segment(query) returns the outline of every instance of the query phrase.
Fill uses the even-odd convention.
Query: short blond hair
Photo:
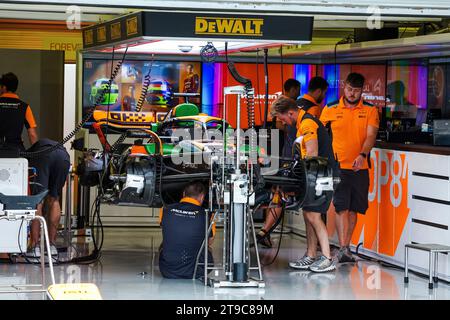
[[[272,103],[271,108],[271,114],[274,118],[277,114],[284,114],[288,112],[290,110],[297,110],[298,108],[296,101],[286,96],[282,95],[281,95]]]

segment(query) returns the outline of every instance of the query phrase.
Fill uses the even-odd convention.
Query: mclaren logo
[[[263,36],[262,29],[264,23],[264,19],[238,18],[231,18],[209,17],[196,17],[195,29],[195,33],[201,35],[230,35],[253,36]]]

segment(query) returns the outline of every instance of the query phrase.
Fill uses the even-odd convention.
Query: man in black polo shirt
[[[190,184],[184,189],[183,198],[178,203],[164,207],[161,225],[163,238],[162,249],[160,253],[159,264],[161,274],[166,278],[177,278],[192,279],[195,267],[196,258],[205,236],[205,211],[202,206],[207,190],[205,186],[200,182]],[[204,271],[203,266],[198,266],[196,277],[200,277]],[[208,253],[208,261],[212,262],[212,256]]]
[[[284,144],[283,142],[282,156],[288,158],[292,158],[292,148],[294,141],[296,138],[296,133],[297,131],[295,127],[287,125],[285,125]],[[290,98],[296,101],[300,93],[301,84],[298,80],[294,79],[289,79],[285,81],[283,87],[285,96]]]
[[[61,208],[60,199],[70,168],[70,156],[64,147],[57,142],[49,139],[40,139],[27,150],[29,152],[38,152],[44,150],[49,150],[40,154],[36,157],[29,157],[29,166],[36,168],[36,175],[35,182],[39,185],[33,185],[32,190],[34,195],[48,188],[49,192],[44,201],[46,209],[45,214],[47,218],[51,253],[54,257],[59,254],[55,245],[57,236],[57,231],[61,216]],[[31,223],[30,247],[26,255],[31,258],[40,258],[41,253],[39,244],[40,234],[40,223],[36,219]],[[37,215],[43,215],[43,204],[39,204],[37,209]]]
[[[12,73],[5,73],[0,79],[0,147],[17,151],[25,151],[21,137],[24,125],[26,127],[29,139],[31,144],[34,144],[38,139],[36,128],[36,123],[30,106],[26,103],[19,99],[18,95],[15,93],[18,87],[18,79],[16,75]]]

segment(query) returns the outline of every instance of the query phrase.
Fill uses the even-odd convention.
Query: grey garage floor
[[[391,268],[384,268],[373,262],[361,260],[354,264],[338,265],[338,269],[333,273],[317,274],[289,269],[288,262],[304,253],[305,239],[292,234],[283,235],[281,249],[275,262],[263,269],[266,285],[265,289],[216,289],[204,286],[200,281],[162,279],[158,269],[158,248],[161,242],[161,231],[157,228],[106,228],[104,246],[100,262],[92,265],[55,265],[56,282],[91,282],[97,285],[104,299],[223,299],[227,300],[240,299],[365,299],[450,299],[450,285],[440,282],[436,290],[428,290],[426,279],[412,275],[408,287],[403,284],[403,271]],[[17,264],[0,264],[0,285],[35,283],[40,281],[40,269],[37,265]],[[42,294],[1,294],[0,299],[43,299]],[[277,249],[259,249],[263,263],[267,263],[271,261]],[[219,233],[215,245],[215,256],[217,260],[221,257]],[[277,243],[279,234],[272,239]]]

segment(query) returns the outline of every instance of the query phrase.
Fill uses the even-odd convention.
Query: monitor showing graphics
[[[136,112],[138,106],[141,112],[151,114],[155,119],[164,115],[173,107],[187,99],[176,94],[178,93],[201,93],[201,64],[197,62],[185,62],[130,60],[124,61],[113,80],[109,90],[108,85],[112,73],[119,61],[115,60],[113,64],[111,60],[101,59],[85,59],[83,63],[83,118],[94,106],[96,111],[123,112]],[[200,95],[196,97],[189,97],[189,102],[194,103],[201,107]],[[84,126],[89,127],[95,119],[91,118]],[[147,92],[144,96],[142,92],[147,86]]]

